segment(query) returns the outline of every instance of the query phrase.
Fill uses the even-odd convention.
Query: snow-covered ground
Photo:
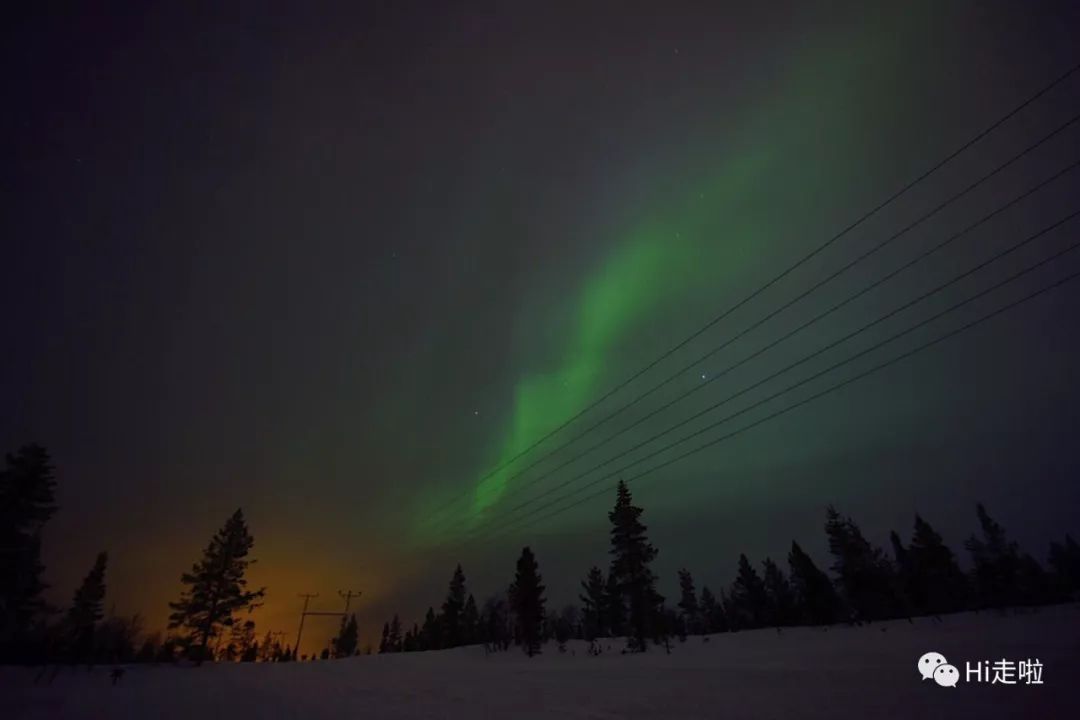
[[[621,655],[619,642],[599,657],[586,655],[584,643],[569,644],[565,655],[548,645],[543,655],[530,660],[517,650],[487,656],[481,647],[295,664],[222,664],[200,667],[134,666],[112,687],[108,669],[62,671],[50,686],[32,684],[36,670],[0,668],[0,716],[15,719],[31,718],[216,719],[254,718],[311,720],[365,718],[389,719],[446,718],[813,718],[876,720],[884,718],[1039,718],[1080,718],[1080,605],[1069,605],[1018,614],[972,613],[944,617],[940,623],[924,618],[858,627],[804,628],[743,632],[675,642],[670,656],[658,647],[643,655]],[[930,650],[940,652],[965,675],[965,662],[1038,659],[1043,665],[1041,685],[962,682],[952,689],[919,678],[917,658]]]

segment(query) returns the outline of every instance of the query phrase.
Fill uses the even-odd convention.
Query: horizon
[[[733,580],[739,555],[782,562],[793,539],[825,569],[824,508],[833,504],[882,549],[892,529],[907,540],[915,513],[930,521],[966,569],[965,538],[978,531],[977,502],[1044,566],[1049,542],[1079,535],[1078,362],[1076,256],[1063,253],[1076,236],[1080,149],[1080,79],[1074,38],[1080,11],[1074,3],[955,5],[711,8],[678,3],[663,13],[602,8],[418,7],[408,3],[311,9],[277,1],[260,8],[22,9],[7,30],[11,111],[2,122],[12,144],[2,233],[13,240],[0,293],[11,349],[0,358],[0,451],[40,442],[57,468],[57,512],[42,535],[48,600],[64,609],[100,550],[109,552],[107,607],[161,629],[191,564],[237,506],[255,539],[250,584],[269,588],[255,625],[295,637],[303,593],[320,593],[311,610],[335,611],[338,590],[355,590],[362,647],[396,611],[410,623],[441,602],[458,561],[478,602],[507,588],[522,546],[535,550],[552,609],[574,601],[589,566],[607,567],[614,476],[654,434],[682,421],[708,441],[706,409],[993,256],[1001,259],[732,403],[732,430],[827,387],[832,375],[772,402],[768,394],[867,348],[1030,266],[1030,274],[836,371],[840,381],[1035,292],[1063,283],[951,339],[636,480],[637,468],[625,471],[655,547],[660,594],[674,598],[679,567],[716,591]],[[990,213],[985,223],[861,296],[862,289]],[[326,617],[305,626],[305,653],[323,649],[338,627]],[[746,358],[851,295],[851,303],[750,360]],[[579,489],[597,496],[542,518],[542,507]],[[904,234],[805,296],[800,294],[902,229]],[[911,187],[817,254],[815,249],[915,180]],[[981,184],[908,230],[903,229],[975,181]]]

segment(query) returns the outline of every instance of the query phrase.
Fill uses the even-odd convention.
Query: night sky
[[[51,450],[58,468],[60,511],[45,533],[47,576],[63,603],[100,548],[110,551],[109,605],[161,626],[184,571],[231,512],[242,505],[256,539],[254,581],[270,586],[259,628],[295,631],[298,592],[321,592],[316,609],[338,609],[337,588],[363,590],[358,607],[367,635],[396,609],[410,621],[441,599],[455,561],[461,560],[478,601],[508,584],[522,543],[535,547],[554,605],[571,601],[589,564],[606,565],[608,495],[493,540],[482,534],[518,505],[929,289],[1080,207],[1080,170],[1074,171],[921,264],[535,485],[531,478],[692,387],[1080,158],[1079,122],[958,202],[551,459],[517,478],[515,472],[773,309],[1080,112],[1080,72],[949,165],[504,473],[493,470],[801,257],[1076,63],[1077,3],[827,3],[652,3],[265,3],[159,4],[117,14],[95,5],[68,12],[23,9],[5,24],[3,235],[0,448],[37,440]],[[977,499],[1040,559],[1050,538],[1078,531],[1078,281],[915,357],[632,484],[660,554],[661,592],[674,593],[674,570],[685,565],[714,589],[731,580],[739,552],[782,559],[793,537],[824,563],[823,506],[832,501],[880,543],[920,511],[956,549],[974,528]],[[733,411],[963,298],[1077,240],[1080,218],[718,413]],[[740,419],[747,421],[1079,269],[1080,250],[823,380]],[[334,623],[312,624],[309,650],[321,646]]]

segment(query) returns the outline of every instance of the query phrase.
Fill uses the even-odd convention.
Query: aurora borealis
[[[457,559],[479,597],[504,583],[519,543],[532,543],[556,600],[572,600],[580,574],[604,557],[606,501],[589,503],[516,535],[460,547],[515,506],[882,313],[1072,208],[1080,185],[1070,176],[942,254],[586,457],[535,483],[544,470],[613,433],[1080,156],[1080,132],[1066,132],[997,180],[562,452],[522,472],[542,455],[746,325],[1078,111],[1080,80],[1052,94],[859,229],[533,452],[511,459],[917,175],[1076,60],[1076,5],[1051,2],[1038,14],[1011,3],[924,3],[896,8],[855,3],[751,8],[678,3],[662,12],[608,7],[419,6],[403,3],[187,11],[153,3],[137,13],[60,16],[29,9],[9,30],[8,67],[38,67],[43,76],[14,78],[5,130],[15,145],[5,177],[4,237],[13,238],[2,294],[9,344],[0,372],[7,409],[0,424],[4,450],[31,439],[50,447],[58,464],[60,512],[45,541],[50,580],[62,599],[100,548],[116,561],[110,600],[160,623],[180,573],[235,506],[243,506],[256,539],[259,581],[270,589],[259,627],[293,630],[298,593],[359,586],[368,627],[396,609],[411,619],[439,597]],[[822,506],[835,502],[880,540],[920,510],[958,547],[982,499],[1024,543],[1043,543],[1042,528],[1075,532],[1076,478],[1076,291],[1065,290],[937,350],[666,470],[636,490],[658,547],[664,584],[684,564],[718,585],[740,552],[776,555],[795,537],[819,553]],[[1070,239],[1063,231],[1023,251],[1016,268]],[[957,290],[971,291],[1010,272],[1003,266]],[[866,346],[912,319],[906,316],[859,341]]]

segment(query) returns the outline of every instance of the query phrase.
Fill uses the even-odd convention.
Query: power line
[[[623,478],[627,484],[734,437],[823,397],[866,377],[913,356],[920,352],[963,333],[983,323],[1080,277],[1080,272],[1074,272],[1017,300],[1009,303],[987,314],[938,337],[842,381],[791,405],[774,412],[724,435],[714,439],[628,478]],[[529,519],[519,530],[559,514],[585,502],[611,492],[614,486],[609,485],[587,496],[545,515]],[[1070,250],[1080,247],[1079,243],[1070,246]]]
[[[891,336],[741,409],[590,482],[534,510],[534,514],[665,452],[831,372],[896,340],[1052,262],[1080,246],[1077,242],[985,289]],[[728,396],[718,402],[579,474],[559,487],[581,479],[596,470],[641,448],[657,439],[779,376],[857,335],[1013,252],[1054,229],[1080,216],[1080,211],[1076,211],[944,283],[787,366]],[[528,515],[482,531],[464,542],[495,537],[530,516]],[[547,496],[549,492],[533,500]]]
[[[1080,120],[1078,114],[982,177],[899,231],[879,243],[798,295],[697,358],[671,375],[510,477],[507,482],[517,479],[530,469],[581,439],[597,428],[667,385],[767,322],[829,282],[883,248],[944,208],[962,197],[1050,139]],[[910,261],[870,284],[754,353],[719,372],[670,401],[651,411],[635,421],[530,480],[525,487],[535,485],[684,399],[806,328],[811,326],[992,219],[1078,167],[1080,161],[1076,161],[1056,172]],[[446,529],[451,530],[464,523],[459,522]],[[523,506],[518,505],[508,511],[513,512]]]
[[[817,247],[698,329],[569,418],[518,453],[504,461],[481,477],[478,482],[483,482],[505,469],[626,387],[765,291],[872,217],[943,167],[1080,70],[1080,63],[1072,67],[996,120],[984,129],[934,165]],[[434,512],[441,514],[470,495],[466,492],[445,504]]]

